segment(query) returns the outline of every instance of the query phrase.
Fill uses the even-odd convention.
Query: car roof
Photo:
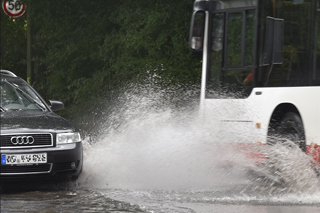
[[[1,75],[5,75],[13,77],[17,77],[14,73],[8,70],[5,70],[1,69],[0,71]]]
[[[12,72],[7,70],[2,70],[2,69],[0,70],[1,80],[4,79],[11,81],[24,81],[24,80],[17,76]]]

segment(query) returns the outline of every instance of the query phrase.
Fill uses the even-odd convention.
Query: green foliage
[[[104,0],[89,1],[85,0],[70,0],[66,1],[46,0],[26,0],[27,8],[32,10],[32,25],[33,43],[32,48],[34,73],[35,75],[33,85],[46,99],[55,99],[63,101],[66,106],[66,110],[62,111],[63,115],[70,118],[85,111],[89,111],[98,106],[100,98],[107,98],[118,90],[129,81],[143,79],[149,76],[156,76],[162,79],[162,87],[183,82],[194,82],[200,79],[200,72],[199,59],[188,49],[188,36],[193,0],[184,1],[154,0],[120,0],[116,1]],[[22,41],[26,40],[25,35],[18,36]],[[26,53],[26,46],[19,51]],[[11,65],[6,68],[16,71]],[[5,36],[1,29],[1,39]],[[25,60],[25,56],[20,56],[20,60]],[[24,28],[19,29],[25,32]]]
[[[1,69],[14,70],[19,76],[26,77],[26,31],[25,27],[26,23],[25,16],[17,19],[12,18],[7,15],[1,10]]]
[[[118,28],[112,31],[110,35],[106,37],[105,42],[100,51],[108,65],[104,68],[114,70],[115,74],[123,78],[130,78],[138,74],[142,75],[151,72],[155,72],[161,76],[170,78],[174,75],[176,80],[193,77],[190,68],[190,61],[194,60],[191,52],[188,48],[188,31],[192,4],[181,3],[172,3],[172,1],[125,1],[110,16],[111,20]]]

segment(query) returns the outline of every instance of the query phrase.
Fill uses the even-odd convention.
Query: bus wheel
[[[305,134],[302,120],[298,114],[293,112],[288,112],[290,113],[285,114],[280,123],[275,127],[273,136],[276,136],[272,139],[277,143],[281,142],[284,143],[292,142],[295,144],[304,152],[306,151],[306,145]]]
[[[278,184],[285,186],[295,179],[294,175],[296,175],[294,171],[295,167],[299,165],[289,163],[297,160],[297,155],[301,154],[302,157],[303,153],[299,150],[302,150],[304,153],[306,149],[304,128],[302,120],[298,114],[293,112],[289,112],[284,115],[281,120],[276,123],[271,124],[268,133],[268,138],[267,143],[272,146],[266,148],[265,152],[267,160],[264,168],[267,174],[263,180],[267,183]],[[301,163],[305,162],[302,159]],[[289,152],[287,151],[292,150]]]
[[[291,112],[290,112],[286,114],[285,115],[276,129],[276,134],[279,138],[280,140],[285,141],[283,140],[288,140],[294,143],[295,144],[304,152],[306,151],[306,142],[303,125],[302,121],[300,117],[297,113]]]

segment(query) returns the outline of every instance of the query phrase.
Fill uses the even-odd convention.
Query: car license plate
[[[1,160],[1,164],[3,165],[8,164],[12,165],[13,164],[32,164],[47,163],[47,153],[38,153],[36,154],[3,154]]]

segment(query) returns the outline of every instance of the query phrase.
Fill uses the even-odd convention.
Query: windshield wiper
[[[6,112],[6,111],[1,105],[0,107],[0,111],[2,112]]]
[[[33,98],[28,94],[24,91],[18,87],[9,82],[5,79],[4,81],[12,87],[20,92],[33,103],[37,104],[41,109],[42,111],[46,111],[45,105],[44,107],[43,105]]]

